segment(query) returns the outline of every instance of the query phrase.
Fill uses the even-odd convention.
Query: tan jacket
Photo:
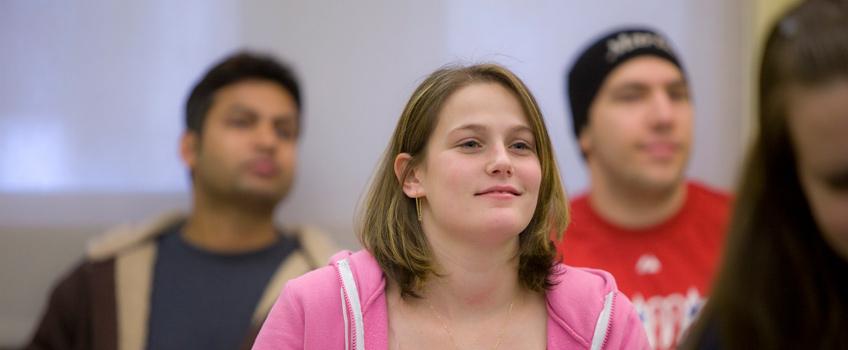
[[[148,320],[153,277],[153,269],[156,261],[157,237],[185,221],[185,216],[181,214],[167,214],[141,225],[127,225],[115,228],[89,242],[84,260],[56,286],[51,295],[47,309],[27,349],[110,349],[133,350],[146,348]],[[303,227],[294,229],[282,229],[283,234],[297,237],[302,248],[293,252],[281,263],[258,303],[253,315],[250,337],[243,343],[243,348],[249,349],[257,332],[286,281],[318,267],[324,266],[337,248],[325,235],[313,228]]]

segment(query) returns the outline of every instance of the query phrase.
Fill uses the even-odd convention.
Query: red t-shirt
[[[611,272],[616,279],[619,289],[631,299],[646,328],[649,340],[655,349],[667,349],[674,348],[683,330],[694,321],[708,294],[723,244],[724,233],[731,199],[729,195],[708,188],[698,183],[688,182],[686,200],[679,212],[664,222],[649,228],[633,230],[617,226],[600,217],[592,208],[586,195],[575,198],[571,204],[571,223],[565,233],[563,241],[556,245],[567,265],[597,268]]]

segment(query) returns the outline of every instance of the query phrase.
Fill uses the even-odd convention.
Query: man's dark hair
[[[215,92],[226,86],[247,80],[267,80],[277,83],[291,94],[295,102],[298,112],[298,124],[300,124],[301,99],[298,81],[291,68],[273,57],[268,55],[244,51],[240,51],[228,56],[211,68],[193,88],[187,100],[185,108],[185,126],[187,131],[201,133],[208,112],[212,104]]]

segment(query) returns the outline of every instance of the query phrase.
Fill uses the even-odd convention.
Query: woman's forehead
[[[798,87],[791,89],[788,98],[789,106],[787,115],[793,142],[800,157],[805,164],[824,166],[831,162],[848,161],[848,116],[848,78],[835,83],[811,88]]]

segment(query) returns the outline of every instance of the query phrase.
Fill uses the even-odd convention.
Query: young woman
[[[527,88],[513,73],[495,64],[440,69],[428,77],[413,94],[401,116],[365,202],[359,237],[364,251],[338,253],[331,266],[310,273],[287,284],[259,334],[254,349],[559,349],[568,348],[639,349],[647,347],[644,331],[629,301],[617,290],[612,276],[602,271],[574,268],[555,263],[555,249],[549,238],[550,232],[563,232],[568,217],[565,197],[549,139],[539,108]]]
[[[848,1],[815,0],[802,3],[785,15],[774,27],[767,41],[761,66],[759,134],[752,148],[737,199],[723,268],[711,298],[687,343],[688,348],[759,349],[848,349],[848,202]]]

